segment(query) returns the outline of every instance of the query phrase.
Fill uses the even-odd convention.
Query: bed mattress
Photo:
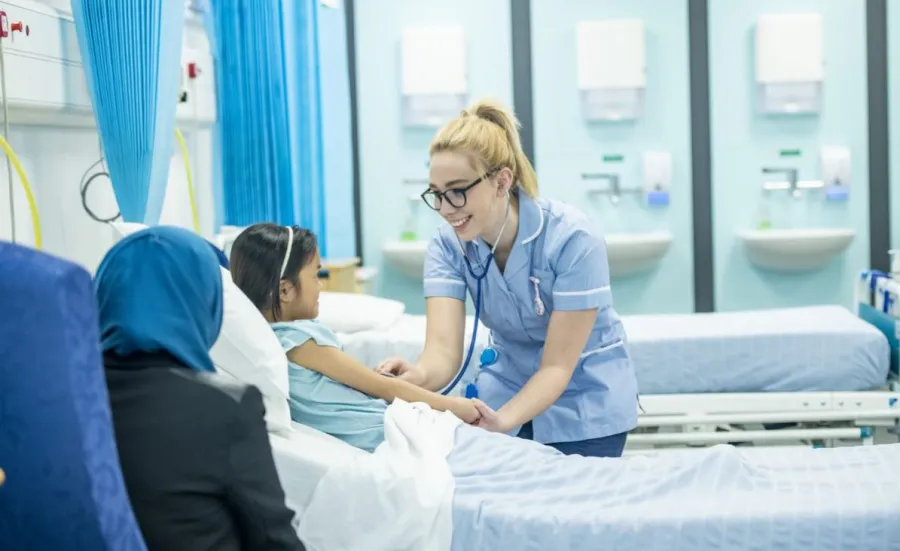
[[[559,455],[552,449],[532,442],[479,431],[466,425],[459,428],[449,460],[454,479],[452,551],[600,550],[633,551],[777,550],[788,551],[885,551],[899,549],[900,485],[894,473],[900,456],[900,444],[822,449],[800,448],[771,450],[722,446],[683,453],[621,459],[599,459]]]
[[[883,387],[889,372],[889,348],[884,334],[839,305],[705,314],[622,316],[641,394],[831,391],[861,391]],[[425,317],[406,315],[388,330],[340,335],[346,351],[371,367],[387,357],[398,355],[414,361],[422,351],[425,332]],[[473,363],[477,365],[478,354],[487,344],[488,332],[482,325],[479,329]],[[466,330],[467,346],[473,322],[469,317]]]

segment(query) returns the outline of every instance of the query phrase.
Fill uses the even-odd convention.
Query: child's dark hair
[[[274,320],[280,320],[280,282],[284,279],[297,286],[297,274],[314,257],[317,250],[317,240],[315,234],[308,230],[293,226],[293,245],[282,278],[281,271],[287,249],[289,232],[288,227],[269,223],[263,223],[250,226],[240,233],[234,242],[231,251],[231,272],[233,281],[259,310],[263,312],[270,311]]]

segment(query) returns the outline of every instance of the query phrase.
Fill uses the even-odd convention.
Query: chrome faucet
[[[596,193],[609,194],[611,203],[615,205],[619,203],[622,191],[620,184],[620,176],[616,173],[583,173],[581,176],[583,180],[605,180],[609,182],[609,190],[595,190],[591,193]]]
[[[798,185],[798,170],[795,168],[763,167],[762,170],[762,174],[784,174],[787,179],[787,187],[780,186],[780,182],[776,183],[770,183],[764,184],[764,189],[768,190],[783,189],[787,189],[793,197],[800,197],[800,189]]]

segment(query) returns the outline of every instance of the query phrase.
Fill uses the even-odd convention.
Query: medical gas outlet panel
[[[70,13],[55,9],[44,3],[28,0],[0,1],[0,38],[2,42],[6,92],[11,121],[15,124],[34,124],[60,126],[93,126],[94,120],[74,22]],[[177,117],[181,123],[212,124],[216,114],[213,62],[201,25],[188,22],[181,62],[182,84],[179,94]]]

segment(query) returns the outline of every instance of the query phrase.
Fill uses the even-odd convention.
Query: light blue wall
[[[891,247],[900,249],[900,4],[895,0],[887,2],[888,63],[889,109],[889,134],[891,138],[889,143],[890,177],[891,229]]]
[[[329,258],[344,258],[356,256],[355,224],[353,197],[353,165],[350,111],[350,96],[345,21],[345,12],[342,8],[330,8],[319,4],[318,25],[321,97],[322,105],[322,126],[324,149],[324,173],[326,196],[326,228]]]
[[[404,178],[427,178],[428,146],[434,131],[405,129],[400,123],[400,38],[404,26],[459,24],[465,28],[467,38],[470,97],[493,96],[512,106],[511,46],[509,2],[504,0],[357,0],[355,8],[361,195],[362,202],[363,250],[365,264],[377,267],[380,271],[376,293],[403,301],[411,314],[424,312],[421,279],[407,278],[383,262],[381,252],[382,244],[399,238],[409,207],[408,196],[425,190],[401,185]],[[420,238],[429,239],[440,220],[421,203],[418,228]]]
[[[543,197],[557,198],[582,207],[598,221],[607,234],[621,232],[630,233],[665,230],[673,234],[673,245],[655,270],[612,281],[615,306],[622,313],[692,312],[693,307],[692,211],[687,0],[564,0],[532,0],[532,45],[536,165]],[[645,23],[647,73],[644,112],[638,121],[616,124],[587,124],[581,114],[577,83],[576,26],[579,21],[612,18],[639,18]],[[586,193],[598,183],[582,181],[580,175],[585,172],[618,172],[623,187],[643,186],[641,165],[643,151],[669,151],[673,156],[673,177],[670,207],[646,208],[634,197],[624,196],[616,207],[604,196],[591,200]],[[606,154],[624,154],[624,162],[604,165],[602,158]]]
[[[851,305],[853,276],[868,264],[868,170],[865,2],[857,0],[710,0],[709,7],[714,252],[717,310],[734,310],[830,303]],[[789,199],[785,192],[772,210],[774,227],[852,227],[858,233],[845,254],[820,271],[789,276],[763,272],[750,265],[735,232],[756,227],[762,179],[761,166],[792,163],[800,169],[802,178],[818,178],[819,148],[831,145],[851,148],[853,176],[850,203],[825,204],[820,191],[798,200]],[[754,114],[753,33],[757,17],[763,13],[819,11],[824,17],[824,51],[826,66],[823,109],[818,117],[766,118]],[[801,159],[779,159],[778,152],[786,148],[803,150]]]

